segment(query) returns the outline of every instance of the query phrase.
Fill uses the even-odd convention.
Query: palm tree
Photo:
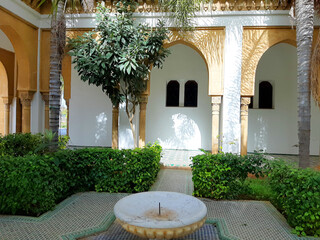
[[[295,9],[297,26],[296,35],[297,42],[298,68],[298,77],[297,81],[298,85],[298,128],[299,150],[299,167],[305,168],[310,167],[310,162],[309,158],[310,150],[310,121],[311,117],[310,96],[311,59],[312,51],[312,47],[314,24],[314,0],[296,0]]]
[[[54,150],[58,147],[59,129],[60,104],[61,92],[60,88],[61,84],[60,78],[61,74],[62,64],[62,60],[64,55],[66,44],[66,26],[65,13],[67,4],[74,10],[77,2],[83,3],[92,2],[92,0],[39,0],[39,7],[43,4],[48,1],[52,4],[51,30],[50,47],[50,69],[49,92],[49,127],[53,134],[52,145],[52,150]],[[87,7],[91,4],[84,4],[85,7]]]

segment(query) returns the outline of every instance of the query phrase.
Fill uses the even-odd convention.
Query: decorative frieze
[[[206,2],[201,4],[200,9],[201,12],[220,11],[240,11],[263,10],[283,10],[288,9],[292,6],[289,0],[285,0],[281,1],[277,0],[222,0],[210,0]],[[166,11],[166,10],[161,8],[158,0],[136,0],[139,4],[136,11],[142,13]],[[113,13],[115,10],[115,4],[119,0],[105,0],[99,1],[95,0],[95,3],[92,3],[92,6],[88,6],[88,4],[82,7],[79,6],[76,10],[72,10],[72,12],[77,13],[92,13],[96,12],[96,6],[95,8],[97,2],[103,2],[107,8],[109,8]],[[35,9],[36,9],[40,0],[21,0],[28,5]],[[71,8],[67,8],[67,12],[71,13]]]

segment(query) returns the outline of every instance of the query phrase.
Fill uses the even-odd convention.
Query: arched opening
[[[187,107],[197,107],[198,99],[198,86],[197,82],[193,80],[190,80],[185,83],[184,101],[184,106]]]
[[[273,88],[270,82],[266,81],[263,81],[259,83],[259,108],[266,109],[272,109],[273,107]]]
[[[13,98],[16,92],[15,87],[15,73],[16,65],[15,54],[14,49],[9,39],[4,32],[0,30],[0,82],[1,86],[0,93],[0,134],[8,134],[11,132],[15,132],[14,126],[16,122],[14,116],[16,112],[16,107],[15,109],[16,102]]]
[[[268,49],[263,55],[260,60],[256,70],[255,81],[255,94],[253,103],[254,108],[249,110],[248,141],[248,152],[260,151],[264,151],[268,153],[283,154],[298,154],[298,128],[297,124],[298,120],[297,107],[297,54],[295,46],[285,43],[280,43]],[[320,129],[319,125],[320,119],[320,111],[312,100],[311,117],[311,133],[310,152],[315,155],[319,155],[319,147]],[[266,104],[261,104],[261,99],[265,100]]]
[[[147,107],[146,116],[146,142],[151,142],[158,141],[163,148],[168,149],[189,149],[191,150],[200,148],[207,149],[211,149],[211,100],[208,94],[208,76],[207,65],[200,54],[192,48],[184,44],[177,44],[170,47],[171,54],[166,60],[162,69],[154,69],[151,71],[150,86],[150,94]],[[179,98],[179,105],[177,108],[177,97],[175,100],[176,107],[166,107],[167,87],[169,85],[174,84],[176,94],[180,83]],[[197,108],[191,108],[185,106],[197,106]],[[185,96],[189,96],[189,98],[185,99]]]
[[[180,85],[178,81],[174,80],[172,80],[168,82],[166,89],[166,106],[169,107],[175,107],[179,106],[180,89]]]

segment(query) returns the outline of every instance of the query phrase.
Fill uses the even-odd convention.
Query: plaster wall
[[[15,52],[13,47],[10,41],[3,31],[1,29],[0,31],[0,48],[2,48],[9,51],[14,52]]]
[[[88,83],[81,81],[73,65],[72,64],[71,79],[71,98],[69,104],[69,127],[70,145],[89,146],[111,146],[112,126],[112,104],[108,97],[102,92],[101,88],[97,87],[94,85],[88,85]]]
[[[163,148],[172,149],[199,149],[197,148],[211,149],[211,111],[210,98],[208,95],[208,74],[205,63],[199,54],[191,48],[181,44],[177,44],[169,48],[171,53],[164,63],[163,69],[153,69],[151,73],[150,94],[147,106],[146,121],[146,142],[151,142],[158,141]],[[198,107],[183,107],[184,83],[188,80],[195,80],[198,84]],[[180,83],[180,101],[181,107],[166,107],[166,84],[171,80],[178,80]]]
[[[296,48],[288,44],[281,43],[272,47],[261,57],[257,70],[256,75],[254,103],[254,109],[249,109],[248,144],[248,151],[252,152],[255,150],[263,150],[269,153],[294,154],[298,154],[298,138],[297,123],[298,119],[297,114],[297,61]],[[311,99],[311,130],[310,153],[313,155],[319,155],[319,147],[320,129],[319,125],[320,119],[320,112],[319,108],[315,106],[313,99]],[[267,80],[273,85],[273,109],[258,109],[259,89],[259,82]]]

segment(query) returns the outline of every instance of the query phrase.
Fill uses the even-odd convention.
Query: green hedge
[[[320,173],[310,169],[300,169],[292,167],[280,161],[275,161],[272,165],[272,170],[270,174],[270,185],[276,196],[273,202],[276,206],[286,217],[288,222],[295,230],[298,235],[302,235],[320,236]]]
[[[51,209],[62,199],[76,192],[94,190],[98,191],[117,192],[136,192],[147,191],[154,182],[160,167],[161,146],[154,144],[142,149],[126,150],[116,150],[100,148],[95,148],[75,150],[63,150],[51,155],[28,155],[21,157],[4,156],[0,157],[0,213],[9,214],[18,214],[38,215]]]
[[[242,191],[244,184],[243,184],[249,173],[259,176],[264,174],[268,166],[265,159],[260,155],[241,156],[229,153],[224,153],[214,154],[207,153],[193,157],[191,166],[192,170],[194,187],[194,196],[211,198],[216,199],[235,199]]]
[[[50,152],[49,148],[53,143],[51,142],[53,135],[51,131],[47,131],[43,134],[39,133],[38,134],[24,133],[19,133],[9,134],[0,138],[0,156],[12,156],[16,157],[20,156],[24,156],[32,154],[40,155]],[[65,136],[59,136],[58,148],[63,149],[66,147],[69,137]]]

